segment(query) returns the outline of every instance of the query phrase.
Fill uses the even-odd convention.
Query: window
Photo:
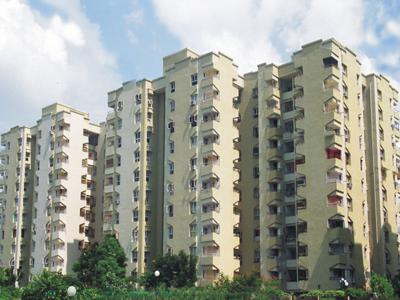
[[[259,220],[260,216],[260,209],[258,208],[254,208],[253,210],[253,214],[254,220]]]
[[[140,131],[136,131],[135,134],[135,142],[138,143],[140,142]]]
[[[174,131],[175,123],[173,121],[169,121],[167,125],[168,130],[169,128],[170,133],[173,133]]]
[[[189,236],[191,237],[195,237],[197,233],[197,225],[195,222],[194,224],[190,224],[189,227]]]
[[[189,252],[191,256],[196,256],[197,254],[197,247],[194,245],[189,247]]]
[[[294,105],[293,101],[287,101],[283,103],[283,111],[286,112],[290,112],[294,110]]]
[[[171,141],[169,143],[169,151],[171,154],[174,153],[174,143],[175,142]]]
[[[258,107],[254,107],[253,110],[253,116],[254,118],[258,118],[259,112],[259,111]]]
[[[197,212],[197,203],[196,201],[192,201],[191,203],[190,201],[190,213],[192,214],[196,214]]]
[[[193,158],[191,158],[190,162],[191,170],[196,170],[197,164],[197,158],[195,157]]]
[[[136,188],[133,192],[133,198],[134,202],[137,202],[139,197],[139,190],[137,189]]]
[[[169,225],[168,226],[168,237],[169,239],[173,239],[173,226]]]
[[[139,169],[138,169],[134,171],[134,181],[137,182],[139,181],[140,175]]]
[[[271,128],[277,128],[279,125],[279,119],[273,118],[269,118],[268,121],[268,127]]]
[[[169,102],[170,106],[170,112],[174,112],[175,110],[175,100],[170,100],[170,104]]]
[[[137,105],[141,104],[142,95],[140,94],[136,94],[135,97],[136,103]]]
[[[174,80],[173,82],[170,82],[170,92],[173,93],[174,93],[176,88]]]
[[[259,178],[259,168],[258,167],[254,167],[253,170],[253,177],[255,178]]]
[[[197,125],[197,115],[191,115],[189,119],[189,121],[191,125],[191,127],[196,127]]]
[[[139,111],[135,113],[135,123],[140,123],[141,119],[141,112]]]
[[[167,186],[167,192],[171,195],[175,194],[174,193],[174,184],[172,183],[168,183]]]
[[[173,205],[171,204],[170,203],[167,207],[167,211],[168,217],[173,217],[174,213]]]
[[[256,187],[254,188],[253,189],[253,198],[255,199],[259,199],[260,193],[259,194],[259,189],[260,188]]]
[[[137,222],[139,218],[139,214],[138,210],[134,210],[133,213],[133,221],[136,222]]]
[[[140,151],[138,148],[134,153],[134,160],[135,162],[139,162],[140,160]]]
[[[137,262],[138,260],[138,253],[135,249],[134,252],[133,250],[131,254],[132,258],[132,262]]]
[[[197,136],[191,136],[191,146],[193,147],[197,146]]]
[[[197,85],[198,81],[197,76],[198,76],[196,72],[195,74],[192,74],[191,77],[191,82],[192,86]]]
[[[169,175],[170,173],[171,175],[174,174],[174,163],[170,161],[171,162],[168,162]]]
[[[197,103],[197,94],[193,94],[195,95],[191,95],[191,103],[190,101],[191,106],[195,106]]]
[[[256,146],[254,147],[253,148],[253,158],[257,158],[259,155],[259,148],[260,147]]]
[[[121,129],[122,127],[122,119],[118,118],[120,119],[117,119],[117,126],[116,124],[117,129]]]
[[[259,137],[259,133],[258,126],[254,126],[256,127],[253,127],[253,137],[259,138],[257,137]]]
[[[195,179],[191,179],[190,182],[190,191],[194,192],[195,191],[196,191],[197,184],[197,180]]]
[[[254,253],[254,263],[259,263],[260,261],[260,252],[259,250],[255,250]]]

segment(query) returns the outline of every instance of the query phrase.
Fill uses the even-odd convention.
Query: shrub
[[[360,299],[368,297],[368,293],[362,289],[358,288],[354,288],[350,287],[351,288],[347,288],[345,292],[346,292],[346,296],[348,296],[353,299]]]
[[[394,289],[390,281],[390,280],[383,276],[376,274],[372,274],[371,279],[371,288],[373,292],[377,293],[377,294],[380,300],[381,299],[390,300],[395,299]]]

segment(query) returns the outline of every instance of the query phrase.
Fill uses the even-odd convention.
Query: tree
[[[178,255],[172,255],[168,254],[164,256],[157,257],[151,264],[146,272],[142,276],[140,280],[141,284],[146,288],[153,288],[163,284],[167,287],[173,287],[177,288],[194,286],[196,279],[196,268],[197,258],[186,254],[181,250]],[[160,272],[157,278],[154,273],[156,270]]]
[[[14,286],[16,278],[16,277],[13,273],[12,269],[8,268],[0,268],[0,286],[5,287],[10,286]]]
[[[371,288],[373,292],[377,293],[379,299],[384,299],[388,300],[395,299],[394,290],[394,289],[389,279],[381,275],[376,274],[372,274],[371,279]]]
[[[96,250],[97,244],[93,244],[89,249],[83,249],[81,253],[80,257],[73,267],[73,271],[75,272],[77,277],[81,283],[85,286],[94,286],[95,277],[94,279],[95,266],[97,261],[96,254]]]
[[[127,259],[124,251],[115,236],[111,235],[106,235],[103,242],[98,245],[96,244],[88,250],[83,250],[80,257],[74,266],[73,269],[76,273],[79,280],[86,286],[97,287],[102,289],[119,288],[125,284],[126,261]]]
[[[46,270],[38,276],[35,276],[33,279],[23,290],[21,299],[55,299],[59,300],[68,299],[67,293],[67,289],[69,284],[62,275],[59,275]]]

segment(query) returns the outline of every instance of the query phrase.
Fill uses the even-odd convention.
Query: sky
[[[400,89],[400,1],[395,0],[222,0],[0,0],[0,133],[16,125],[32,126],[40,118],[41,108],[55,102],[61,102],[87,112],[95,122],[104,120],[107,110],[107,92],[121,86],[122,82],[134,79],[159,77],[162,73],[162,57],[187,47],[198,53],[220,51],[235,59],[241,73],[255,70],[257,65],[263,62],[280,64],[289,61],[292,53],[305,44],[318,39],[335,38],[358,54],[364,73],[381,73],[388,77],[396,88]]]

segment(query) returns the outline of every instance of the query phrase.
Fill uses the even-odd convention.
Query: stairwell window
[[[139,195],[139,190],[137,189],[136,188],[133,192],[133,201],[136,202],[138,201]]]
[[[136,169],[134,172],[134,181],[137,182],[139,181],[140,175],[139,169]]]
[[[253,110],[253,118],[258,118],[259,112],[259,111],[258,107],[254,107]]]
[[[174,211],[172,203],[171,205],[170,203],[167,207],[167,211],[168,217],[173,217],[174,215]]]
[[[175,123],[173,121],[169,121],[167,125],[168,130],[169,128],[170,133],[173,133],[175,130]]]
[[[198,81],[198,74],[196,73],[194,74],[192,74],[191,77],[191,84],[192,86],[197,85]]]
[[[169,104],[170,106],[170,112],[174,112],[175,110],[175,100],[170,100]]]
[[[175,82],[176,81],[172,81],[171,83],[170,81],[170,92],[173,93],[174,93],[176,89]]]
[[[258,126],[254,126],[256,127],[253,127],[253,137],[258,138],[259,136],[259,132],[258,128],[259,130]]]
[[[191,127],[196,127],[197,125],[197,114],[193,114],[195,115],[191,115],[189,119],[189,121],[191,125]]]
[[[137,209],[133,211],[133,221],[136,222],[139,220],[139,213]]]
[[[171,161],[169,161],[168,164],[169,173],[170,175],[174,174],[174,163]]]
[[[140,151],[138,148],[134,153],[134,160],[135,162],[139,162],[140,160]]]
[[[169,143],[169,150],[170,154],[174,153],[174,143],[175,142],[171,141]]]
[[[190,204],[190,214],[196,214],[197,212],[197,202],[195,201],[191,201]]]
[[[173,239],[173,236],[174,232],[173,234],[174,229],[173,231],[173,226],[169,225],[168,226],[168,237],[169,239]]]
[[[135,134],[135,143],[140,143],[140,139],[141,137],[140,131],[136,131]]]

